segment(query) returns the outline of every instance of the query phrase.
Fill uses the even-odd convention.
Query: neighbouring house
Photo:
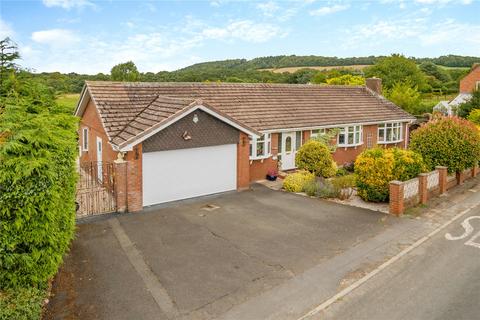
[[[79,129],[80,163],[99,162],[127,161],[126,174],[129,212],[140,210],[145,206],[227,191],[247,188],[251,182],[264,179],[269,170],[290,170],[295,168],[295,152],[307,140],[334,128],[340,129],[337,139],[338,147],[333,156],[339,165],[354,161],[358,154],[364,150],[378,145],[406,147],[409,127],[415,118],[381,96],[381,79],[367,79],[367,86],[346,86],[267,84],[211,83],[133,83],[87,81],[84,87],[75,114],[81,118]]]
[[[480,90],[480,64],[476,62],[472,67],[469,73],[464,77],[460,80],[459,89],[459,93],[453,100],[449,102],[445,101],[440,101],[433,109],[434,112],[440,112],[445,115],[449,116],[456,115],[457,110],[459,105],[469,101],[472,97],[472,93],[476,90]]]

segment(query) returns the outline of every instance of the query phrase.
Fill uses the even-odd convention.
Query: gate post
[[[117,158],[114,162],[115,187],[116,202],[117,212],[122,213],[127,211],[127,162],[123,159],[123,155],[120,151]]]

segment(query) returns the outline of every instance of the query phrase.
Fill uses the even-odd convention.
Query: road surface
[[[480,319],[480,208],[478,206],[457,220],[423,244],[346,296],[310,319],[334,319],[351,320],[402,319],[443,320],[460,319],[471,320]]]

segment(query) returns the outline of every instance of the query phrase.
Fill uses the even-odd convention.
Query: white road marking
[[[445,233],[445,238],[448,240],[452,240],[452,241],[464,239],[469,236],[471,235],[474,230],[475,229],[471,226],[470,221],[476,219],[480,219],[480,216],[471,216],[467,218],[461,223],[461,226],[465,229],[464,233],[458,236],[453,236],[449,233]],[[472,246],[478,248],[480,248],[480,243],[473,241],[480,237],[480,231],[479,231],[463,244],[470,246]]]

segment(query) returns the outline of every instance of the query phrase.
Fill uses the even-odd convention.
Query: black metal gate
[[[106,162],[88,162],[80,164],[79,168],[79,179],[77,187],[77,193],[76,197],[77,205],[77,217],[81,217],[98,214],[116,212],[115,180],[114,173],[114,164]]]

